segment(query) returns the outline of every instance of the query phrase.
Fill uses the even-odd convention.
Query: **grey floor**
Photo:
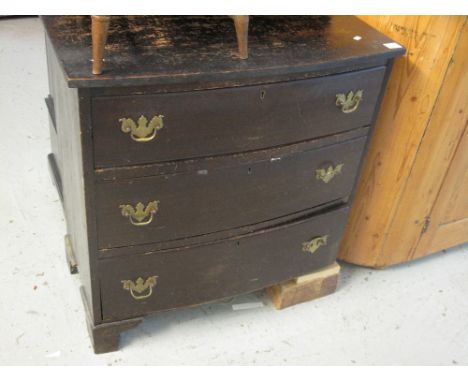
[[[64,257],[63,238],[65,227],[59,199],[49,179],[46,156],[49,152],[48,121],[44,98],[48,93],[43,31],[39,20],[34,18],[0,20],[0,114],[1,118],[0,163],[0,364],[42,364],[59,365],[98,364],[119,365],[123,364],[284,365],[375,365],[404,364],[449,365],[468,364],[468,246],[461,246],[416,262],[378,271],[344,264],[339,290],[333,295],[278,312],[261,292],[203,307],[160,314],[148,318],[141,326],[122,335],[122,351],[98,356],[93,354],[87,334],[77,278],[67,273]],[[257,308],[234,311],[233,306],[245,302],[256,302]]]

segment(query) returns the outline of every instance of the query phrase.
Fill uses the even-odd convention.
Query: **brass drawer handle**
[[[316,170],[316,179],[322,180],[325,183],[329,183],[336,175],[341,174],[344,164],[345,163],[339,163],[341,164],[337,164],[334,168],[331,164],[328,168],[321,168]]]
[[[157,284],[157,276],[150,276],[145,280],[141,277],[137,278],[136,283],[131,280],[122,280],[123,288],[124,290],[128,290],[133,298],[137,300],[145,299],[151,296],[153,291],[153,287]],[[146,291],[148,291],[144,294],[141,294]]]
[[[326,246],[329,235],[322,235],[324,236],[320,236],[316,237],[309,241],[302,244],[302,250],[306,252],[314,253],[322,246]]]
[[[352,90],[346,95],[343,93],[336,94],[336,106],[340,108],[343,113],[351,113],[355,111],[358,107],[363,98],[363,90],[357,90],[355,94]]]
[[[153,221],[153,216],[157,213],[159,206],[159,201],[150,201],[145,208],[144,203],[138,202],[135,208],[131,205],[120,205],[121,212],[123,217],[128,217],[132,225],[139,226],[144,226],[149,224]]]
[[[118,122],[121,122],[121,131],[125,133],[129,133],[132,140],[142,143],[151,141],[156,137],[157,131],[161,130],[164,126],[163,121],[163,115],[154,116],[149,123],[146,117],[142,115],[138,119],[136,124],[133,119],[129,118],[120,118]]]

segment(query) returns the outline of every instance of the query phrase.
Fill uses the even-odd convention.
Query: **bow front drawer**
[[[330,264],[335,260],[348,212],[348,206],[324,214],[281,226],[230,239],[194,247],[176,249],[119,258],[113,258],[99,261],[101,279],[102,313],[105,320],[123,319],[141,315],[151,312],[204,303],[223,298],[253,291],[302,275]]]
[[[372,119],[384,76],[384,67],[311,79],[253,86],[187,92],[105,97],[94,98],[92,102],[92,117],[95,167],[101,168],[196,158],[258,150],[303,141],[369,125]]]
[[[190,237],[237,228],[266,221],[298,212],[332,201],[347,198],[353,186],[366,136],[338,144],[253,163],[232,167],[156,176],[98,182],[96,186],[98,244],[101,249],[162,242]]]

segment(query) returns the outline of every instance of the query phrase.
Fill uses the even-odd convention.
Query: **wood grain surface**
[[[361,177],[352,211],[340,252],[340,258],[353,263],[370,266],[379,267],[407,260],[412,257],[412,248],[414,241],[410,231],[419,230],[424,223],[424,215],[418,210],[415,217],[408,208],[408,204],[424,203],[426,197],[423,193],[437,193],[437,189],[422,188],[417,180],[411,188],[407,187],[408,177],[416,172],[412,171],[419,148],[429,122],[452,57],[459,40],[461,31],[465,21],[465,17],[405,16],[366,16],[361,18],[407,47],[406,57],[395,60],[394,68]],[[413,190],[413,195],[408,194],[408,203],[399,210],[404,190]],[[419,171],[420,175],[427,174],[427,163],[424,171]],[[426,157],[426,161],[431,161],[431,157]]]
[[[110,29],[106,69],[102,76],[91,76],[88,56],[90,52],[89,17],[43,17],[46,28],[51,94],[49,105],[51,124],[54,171],[61,177],[68,230],[82,280],[85,304],[90,309],[89,326],[97,353],[117,349],[119,332],[140,323],[141,317],[153,312],[201,304],[264,288],[296,278],[304,285],[304,276],[335,262],[365,148],[394,58],[406,50],[399,45],[395,50],[385,44],[393,41],[353,17],[308,17],[252,18],[249,60],[232,58],[233,33],[222,33],[233,27],[228,17],[119,17]],[[152,117],[152,112],[167,115],[165,130],[159,130],[155,146],[130,146],[131,140],[116,122],[121,118]],[[158,211],[150,225],[135,227],[122,212],[121,206],[143,204],[159,200]],[[336,105],[336,94],[365,89],[362,103],[357,110],[346,115]],[[327,183],[317,177],[317,170],[327,171],[338,167],[342,170]],[[301,289],[301,302],[316,287]],[[152,296],[143,293],[152,284]],[[331,283],[322,291],[332,291]]]
[[[47,16],[42,18],[59,56],[69,85],[73,87],[107,87],[178,83],[192,86],[201,85],[205,86],[217,81],[217,88],[240,83],[267,83],[272,78],[297,79],[382,65],[389,59],[402,54],[404,48],[390,49],[383,45],[391,40],[352,16],[251,16],[249,24],[249,59],[243,60],[238,57],[235,29],[232,20],[226,16],[135,16],[113,17],[106,46],[105,69],[101,75],[93,77],[90,66],[91,50],[90,16]],[[354,36],[360,36],[361,40],[355,40]]]
[[[468,117],[468,76],[465,71],[468,64],[468,33],[466,33],[454,59],[453,72],[449,74],[452,81],[447,81],[447,91],[454,95],[453,102],[449,105],[441,103],[441,108],[451,111],[452,118],[446,118],[440,126],[453,130],[453,134],[463,134],[457,142],[455,154],[447,157],[447,162],[450,160],[447,172],[442,178],[443,182],[430,215],[431,223],[426,232],[422,237],[415,252],[415,256],[421,256],[468,241]]]
[[[386,244],[386,252],[389,263],[399,263],[405,254],[408,261],[448,247],[468,241],[468,231],[464,231],[464,237],[459,233],[452,237],[447,231],[444,235],[444,244],[432,246],[431,241],[437,242],[438,226],[468,218],[468,140],[466,131],[468,114],[468,31],[466,22],[450,62],[429,122],[417,153],[415,162],[398,205]]]

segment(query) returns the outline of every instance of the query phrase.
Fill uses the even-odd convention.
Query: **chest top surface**
[[[367,66],[372,62],[379,64],[390,58],[403,54],[404,48],[394,44],[389,46],[393,41],[353,16],[252,16],[249,28],[249,58],[245,60],[238,59],[235,29],[231,18],[221,16],[112,16],[105,54],[106,68],[102,75],[96,76],[91,73],[91,21],[89,16],[44,16],[42,20],[47,34],[61,64],[69,87],[97,87],[153,85],[185,81],[228,81],[234,78],[244,78],[245,82],[257,78],[271,78],[288,75],[290,79],[347,71]]]

